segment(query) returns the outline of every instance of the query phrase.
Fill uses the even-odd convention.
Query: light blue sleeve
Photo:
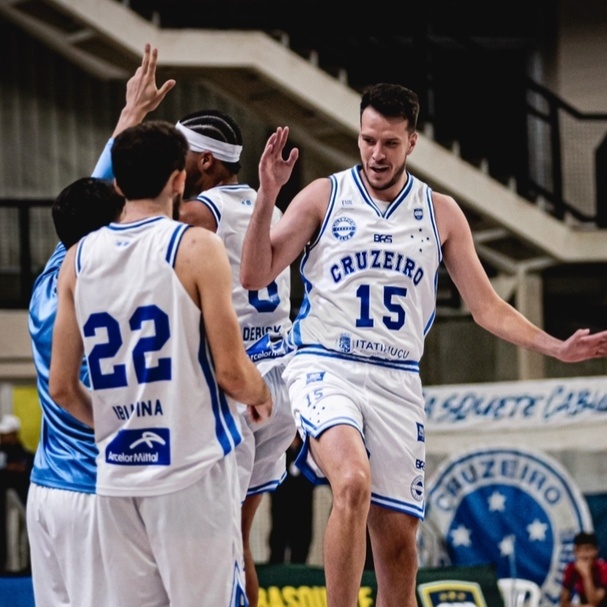
[[[113,182],[114,176],[111,158],[111,149],[114,141],[111,137],[106,144],[104,149],[99,158],[92,174],[93,177]]]

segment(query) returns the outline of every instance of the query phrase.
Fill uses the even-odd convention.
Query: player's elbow
[[[63,373],[59,372],[55,372],[51,369],[49,380],[49,395],[56,404],[69,411],[71,407],[78,399],[78,393],[79,383],[77,378],[73,380]]]
[[[216,378],[219,385],[227,395],[239,400],[240,395],[246,391],[247,385],[247,380],[246,375],[237,364],[222,368],[216,369]]]
[[[243,288],[250,291],[253,290],[259,290],[265,287],[271,281],[265,282],[258,277],[255,272],[247,271],[241,267],[240,277],[240,281]]]
[[[49,393],[53,401],[63,408],[66,407],[70,400],[70,391],[66,382],[61,378],[57,378],[51,373],[49,380]]]

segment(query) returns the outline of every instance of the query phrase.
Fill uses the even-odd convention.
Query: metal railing
[[[28,307],[33,283],[46,262],[57,242],[57,237],[52,222],[50,210],[53,201],[49,199],[0,199],[0,308],[9,309],[20,309]]]

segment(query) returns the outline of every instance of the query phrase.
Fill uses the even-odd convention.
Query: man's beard
[[[172,206],[172,217],[175,221],[180,219],[180,211],[182,200],[182,195],[177,193],[173,195]]]
[[[392,179],[384,185],[380,186],[371,185],[374,190],[381,191],[389,189],[395,185],[405,172],[406,162],[405,161],[395,172]],[[372,184],[365,166],[363,164],[363,170],[369,184]]]

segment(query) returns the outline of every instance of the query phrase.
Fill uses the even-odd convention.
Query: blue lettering
[[[396,253],[392,251],[376,250],[364,250],[343,257],[336,263],[330,266],[329,270],[333,283],[340,283],[346,276],[369,269],[369,268],[390,270],[403,275],[411,279],[414,285],[418,285],[424,276],[424,272],[422,268],[417,266],[415,261],[410,258],[406,258],[400,253]]]
[[[353,261],[351,257],[347,257],[342,259],[342,265],[344,272],[345,275],[348,275],[354,272]]]
[[[340,282],[340,281],[342,277],[341,273],[339,273],[339,269],[337,265],[335,264],[331,266],[330,271],[333,278],[333,281],[336,283]]]

